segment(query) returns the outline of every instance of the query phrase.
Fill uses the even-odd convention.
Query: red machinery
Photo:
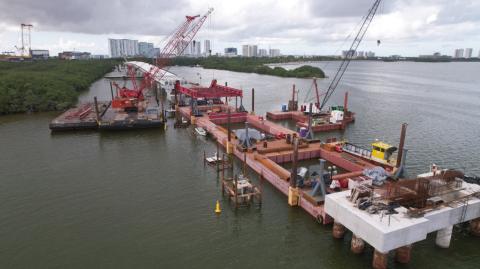
[[[184,94],[193,98],[194,99],[202,98],[211,99],[225,97],[242,97],[243,95],[242,89],[240,90],[226,86],[219,85],[215,79],[213,79],[209,88],[202,87],[188,88],[181,86],[178,80],[175,85],[175,90],[179,93]]]
[[[179,26],[169,38],[165,46],[156,60],[156,66],[152,67],[150,71],[144,72],[142,83],[138,87],[136,79],[136,70],[134,66],[128,64],[128,73],[132,82],[133,89],[121,88],[115,85],[118,91],[118,95],[112,102],[112,107],[119,108],[132,109],[132,105],[136,106],[139,100],[143,100],[143,90],[148,87],[150,87],[155,80],[160,81],[167,72],[170,59],[182,53],[195,36],[211,12],[213,12],[213,8],[210,8],[206,14],[201,17],[200,15],[194,16],[186,16],[186,20]],[[198,21],[194,22],[199,16],[200,18]]]

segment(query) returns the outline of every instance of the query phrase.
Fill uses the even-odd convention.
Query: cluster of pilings
[[[450,226],[437,231],[435,243],[439,248],[449,248],[452,236],[453,226]],[[402,264],[410,263],[411,258],[412,244],[400,247],[394,250],[395,254],[395,261]],[[375,249],[373,254],[372,267],[375,269],[385,269],[387,268],[389,252],[382,252]],[[362,254],[365,248],[366,243],[363,239],[353,233],[352,232],[351,245],[351,251],[355,254]],[[343,239],[347,229],[341,223],[334,221],[332,230],[332,234],[335,239]],[[478,218],[470,221],[470,232],[475,236],[480,237],[480,218]]]

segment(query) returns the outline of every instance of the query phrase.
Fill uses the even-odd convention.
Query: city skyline
[[[182,0],[174,5],[178,8],[171,8],[172,4],[166,1],[151,1],[141,0],[133,7],[123,0],[118,0],[116,5],[95,2],[95,9],[92,0],[81,2],[69,1],[60,7],[52,0],[43,1],[41,5],[33,5],[34,0],[21,0],[13,3],[0,0],[3,5],[10,8],[0,10],[0,51],[10,51],[19,45],[19,23],[32,23],[32,49],[48,49],[54,54],[66,50],[90,51],[94,54],[108,54],[107,38],[126,38],[153,43],[156,47],[160,47],[161,40],[177,26],[185,14],[203,14],[209,5],[216,9],[198,35],[198,39],[208,39],[212,41],[212,54],[222,53],[224,48],[238,46],[242,44],[257,44],[263,47],[274,46],[281,50],[282,54],[307,55],[338,55],[341,50],[348,49],[343,41],[353,30],[372,2],[371,0],[360,0],[352,2],[344,0],[334,2],[306,0],[279,1],[267,0],[260,4],[251,0],[238,2],[226,1]],[[405,56],[414,56],[436,52],[451,55],[455,49],[461,47],[479,49],[480,45],[480,5],[479,1],[411,0],[384,1],[359,50],[372,51],[377,55],[401,54]],[[136,20],[118,20],[119,17],[133,17],[129,14],[134,14]],[[151,10],[162,10],[162,16],[153,16]],[[377,40],[382,40],[381,45],[377,47]]]

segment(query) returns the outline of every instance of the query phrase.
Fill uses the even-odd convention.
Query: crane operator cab
[[[395,147],[384,142],[380,141],[375,141],[377,142],[372,143],[372,149],[371,158],[376,161],[381,163],[394,164],[396,163],[396,156],[393,156],[393,154],[397,149],[397,147]]]

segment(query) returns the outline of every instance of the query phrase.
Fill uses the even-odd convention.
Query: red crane
[[[162,79],[167,72],[169,68],[168,64],[171,58],[181,54],[193,39],[209,15],[213,12],[213,8],[210,8],[206,14],[201,17],[200,15],[192,16],[186,16],[186,20],[180,25],[168,39],[159,56],[156,60],[156,66],[152,67],[149,71],[143,73],[143,79],[141,84],[137,86],[136,68],[132,65],[128,65],[128,73],[132,82],[133,89],[128,89],[124,87],[120,89],[117,87],[119,95],[112,103],[112,107],[122,108],[126,108],[125,105],[129,105],[136,102],[127,102],[124,100],[133,98],[138,99],[143,99],[143,93],[144,89],[152,85],[152,81]],[[200,17],[197,21],[196,19]]]
[[[149,85],[156,77],[159,81],[167,73],[168,69],[168,64],[171,58],[181,54],[193,39],[206,20],[209,15],[213,12],[213,8],[210,8],[199,20],[190,27],[191,23],[197,18],[201,15],[193,16],[186,16],[186,21],[174,35],[170,39],[165,46],[156,60],[156,66],[152,68],[148,74]]]

